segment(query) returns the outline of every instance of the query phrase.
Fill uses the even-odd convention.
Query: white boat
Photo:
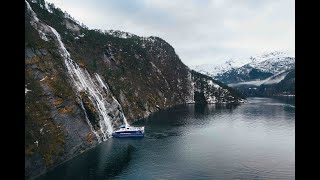
[[[121,125],[119,129],[119,130],[113,132],[112,135],[114,137],[144,137],[144,127],[139,127],[129,126]]]

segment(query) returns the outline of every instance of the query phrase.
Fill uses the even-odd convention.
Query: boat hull
[[[112,136],[115,137],[144,137],[144,133],[112,133]]]

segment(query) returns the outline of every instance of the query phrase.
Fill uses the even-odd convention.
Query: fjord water
[[[38,179],[295,179],[295,104],[290,99],[248,98],[248,103],[239,106],[197,105],[183,105],[152,114],[151,116],[136,123],[135,126],[145,126],[145,138],[112,138],[100,144],[94,148],[57,167],[53,170],[42,176]]]

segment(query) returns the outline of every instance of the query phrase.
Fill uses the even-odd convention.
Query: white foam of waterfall
[[[65,60],[65,64],[72,79],[76,88],[77,88],[78,92],[85,91],[88,93],[90,99],[94,105],[96,109],[97,109],[101,119],[105,122],[101,124],[101,128],[103,135],[103,139],[106,140],[111,134],[113,130],[106,106],[108,103],[105,99],[103,94],[104,94],[102,87],[97,85],[93,80],[87,70],[80,68],[79,65],[72,60],[69,53],[66,49],[63,43],[59,34],[54,28],[50,27],[51,30],[56,37],[60,47],[60,52],[64,59]]]
[[[95,73],[96,78],[100,84],[100,86],[104,87],[106,90],[108,94],[110,91],[109,86],[102,81],[99,75]],[[123,111],[123,110],[120,104],[116,98],[115,99],[113,95],[111,95],[113,100],[116,102],[121,109],[122,113]],[[129,123],[128,123],[126,118],[123,114],[123,121],[127,127],[128,125],[129,127]]]

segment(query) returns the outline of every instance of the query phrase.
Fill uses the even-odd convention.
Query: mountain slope
[[[92,30],[74,20],[71,16],[43,0],[25,1],[25,123],[25,174],[26,178],[40,174],[66,160],[67,160],[109,138],[113,130],[121,124],[125,123],[129,124],[148,115],[153,112],[179,104],[186,103],[241,103],[243,97],[232,89],[209,77],[192,71],[185,65],[181,61],[170,44],[158,37],[140,37],[129,33],[118,31],[110,31]],[[199,99],[198,93],[204,95]]]
[[[244,83],[235,87],[236,89],[246,96],[278,96],[291,95],[295,95],[295,69],[294,69],[287,71],[278,75],[273,76],[267,80],[260,81],[259,85],[255,84],[255,85],[250,84],[246,84]]]

